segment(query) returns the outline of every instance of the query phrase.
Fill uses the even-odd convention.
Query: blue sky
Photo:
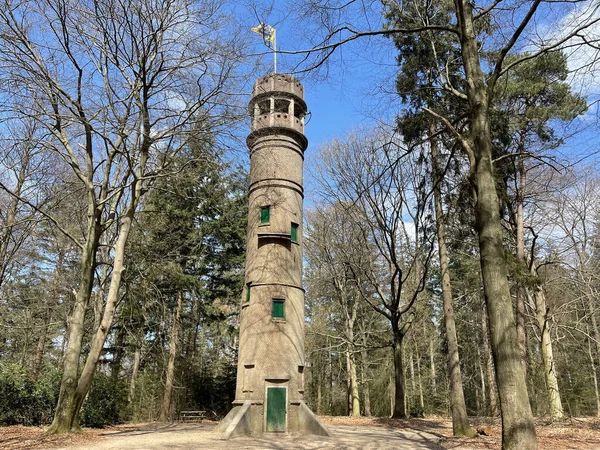
[[[395,58],[396,51],[390,39],[378,38],[360,39],[344,46],[334,54],[325,70],[315,73],[297,75],[305,87],[305,99],[312,114],[305,131],[310,143],[306,155],[306,173],[307,207],[314,201],[314,181],[310,176],[311,168],[317,161],[318,149],[336,136],[340,137],[356,128],[374,125],[379,119],[389,123],[401,107],[398,97],[393,92],[394,73],[397,69]],[[310,30],[299,26],[289,6],[294,0],[275,2],[281,10],[274,9],[263,19],[277,28],[277,42],[279,50],[296,50],[310,48]],[[598,112],[596,106],[577,124],[576,128],[587,127],[586,131],[572,138],[561,150],[564,154],[571,155],[593,152],[597,148]],[[594,3],[588,0],[574,8],[556,7],[553,14],[546,14],[545,19],[554,22],[554,27],[544,24],[544,17],[538,21],[538,31],[568,28],[569,18],[581,15],[576,13],[577,9],[588,7]],[[586,73],[587,84],[582,93],[594,98],[600,90],[600,73]],[[272,57],[267,53],[260,36],[256,35],[254,52],[264,65],[266,73],[272,65]],[[289,72],[295,65],[298,57],[279,53],[278,60],[278,72]],[[379,29],[383,20],[378,11],[372,10],[370,23],[363,23],[364,28]],[[571,66],[576,65],[582,57],[595,55],[586,55],[584,51],[580,50],[570,55]],[[248,28],[257,24],[259,18],[247,16]],[[576,87],[581,88],[585,83],[576,82]]]

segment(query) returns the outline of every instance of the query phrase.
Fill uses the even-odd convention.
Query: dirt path
[[[334,434],[330,438],[311,436],[287,435],[261,436],[221,441],[212,431],[217,422],[198,424],[131,424],[119,425],[102,430],[85,428],[82,432],[59,435],[46,435],[44,427],[28,427],[18,426],[0,427],[0,450],[40,450],[44,449],[87,450],[144,450],[148,449],[225,450],[263,449],[270,450],[309,450],[324,449],[356,450],[419,449],[478,450],[501,450],[500,422],[498,418],[471,418],[473,426],[485,430],[486,435],[468,439],[452,437],[452,424],[449,418],[432,416],[425,419],[354,418],[323,416],[319,417]],[[551,424],[538,419],[537,430],[540,450],[600,450],[600,420],[593,418],[578,418],[563,422]]]
[[[124,431],[102,433],[103,440],[81,446],[62,447],[66,450],[152,450],[166,449],[225,450],[261,449],[278,450],[296,449],[301,450],[331,449],[342,450],[439,450],[443,448],[437,444],[439,437],[429,433],[403,429],[395,430],[378,427],[329,426],[332,436],[328,437],[297,435],[275,435],[251,437],[241,437],[225,441],[220,440],[216,434],[212,432],[214,425],[204,424],[180,424],[160,425],[153,424],[142,427]]]

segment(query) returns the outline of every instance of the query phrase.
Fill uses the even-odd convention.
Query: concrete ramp
[[[215,429],[214,432],[221,434],[220,438],[224,440],[241,435],[247,435],[251,434],[250,418],[251,410],[251,401],[246,401],[240,406],[234,406],[231,410]]]
[[[306,434],[310,434],[322,436],[331,436],[331,434],[327,428],[323,425],[315,414],[311,410],[306,404],[303,400],[300,404],[299,419],[298,423],[300,432]]]

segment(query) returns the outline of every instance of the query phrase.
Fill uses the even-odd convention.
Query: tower
[[[308,142],[304,134],[304,120],[307,110],[303,97],[303,86],[292,75],[270,74],[260,78],[255,82],[249,106],[251,117],[251,131],[247,139],[250,155],[251,168],[250,173],[246,268],[240,315],[240,328],[235,407],[218,427],[227,437],[248,432],[305,432],[328,435],[327,431],[304,403],[305,358],[304,353],[304,291],[302,287],[302,217],[303,195],[303,161]]]

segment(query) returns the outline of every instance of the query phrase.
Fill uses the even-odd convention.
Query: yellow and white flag
[[[272,26],[262,23],[255,27],[251,28],[252,31],[256,33],[261,35],[265,44],[271,48],[275,42],[276,36],[276,30]]]

